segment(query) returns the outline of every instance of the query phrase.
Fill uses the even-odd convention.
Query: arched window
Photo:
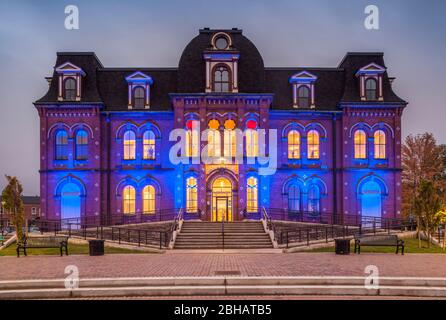
[[[307,143],[308,155],[308,159],[319,159],[320,157],[320,144],[319,133],[315,130],[310,130],[307,135]]]
[[[58,130],[55,136],[55,159],[58,160],[67,160],[68,158],[68,135],[66,131],[64,130]]]
[[[308,212],[313,213],[319,213],[320,211],[320,192],[319,188],[316,184],[312,184],[309,188],[308,193]]]
[[[354,155],[355,159],[366,159],[366,134],[364,130],[356,130],[354,134]]]
[[[377,159],[386,159],[386,136],[385,132],[381,130],[377,130],[374,134],[374,158]]]
[[[224,135],[224,155],[227,157],[236,157],[237,147],[236,138],[236,134],[235,130],[225,130]]]
[[[134,132],[130,130],[129,130],[124,133],[124,160],[132,160],[136,159],[136,137]]]
[[[145,186],[142,192],[143,200],[143,214],[155,214],[155,208],[156,210],[155,203],[155,189],[152,185],[148,185],[146,186]]]
[[[258,179],[254,177],[250,177],[247,181],[247,212],[250,213],[254,213],[258,212]]]
[[[214,92],[230,92],[231,90],[230,72],[227,66],[223,65],[218,65],[220,66],[215,67],[213,75],[213,84]]]
[[[145,107],[145,90],[143,87],[139,86],[133,90],[133,108],[136,109],[144,109]]]
[[[84,160],[88,158],[88,135],[86,131],[84,130],[79,130],[76,135],[75,152],[77,161],[78,160]]]
[[[199,153],[199,132],[196,130],[187,130],[186,133],[186,144],[185,149],[187,158],[188,157],[198,157]]]
[[[246,138],[246,156],[249,157],[257,157],[258,155],[258,137],[257,126],[257,122],[253,120],[249,120],[247,123]]]
[[[288,210],[291,212],[297,212],[301,210],[301,191],[298,185],[291,185],[288,190]]]
[[[136,210],[136,195],[135,188],[132,186],[126,186],[123,190],[123,213],[126,214],[130,215],[131,214],[135,214]]]
[[[366,99],[370,101],[377,100],[377,82],[375,79],[371,78],[369,79],[367,79],[365,84],[366,88]]]
[[[288,134],[288,159],[300,159],[300,134],[299,132],[295,130],[291,130]]]
[[[186,212],[189,213],[196,213],[198,210],[198,200],[197,179],[194,177],[189,177],[186,181]]]
[[[154,160],[155,158],[155,135],[153,131],[149,130],[148,130],[144,132],[143,137],[143,159],[148,160]]]
[[[218,120],[214,119],[210,121],[209,120],[208,143],[208,156],[211,157],[220,157],[221,155],[221,138],[219,130],[220,124]]]
[[[306,86],[300,86],[298,90],[298,98],[297,96],[298,102],[298,106],[301,108],[309,108],[310,106],[310,89]]]
[[[73,78],[67,78],[64,82],[64,99],[68,101],[75,101],[76,99],[76,80]]]

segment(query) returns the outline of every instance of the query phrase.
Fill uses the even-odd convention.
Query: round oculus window
[[[222,50],[227,49],[229,45],[227,37],[221,36],[215,40],[215,47],[220,50]]]

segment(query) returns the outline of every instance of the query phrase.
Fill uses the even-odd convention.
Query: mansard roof
[[[292,85],[289,81],[292,76],[299,74],[310,74],[316,77],[314,84],[315,88],[315,100],[316,110],[338,111],[341,105],[350,103],[365,104],[369,103],[361,100],[357,73],[362,68],[372,65],[377,65],[383,68],[383,102],[372,102],[376,104],[394,103],[401,104],[407,104],[393,92],[382,53],[347,53],[338,67],[332,68],[299,67],[265,68],[262,57],[253,43],[242,34],[242,30],[237,29],[223,30],[213,30],[205,28],[199,31],[198,35],[189,42],[181,56],[178,68],[105,68],[93,52],[61,52],[57,54],[56,67],[68,63],[72,64],[80,68],[85,74],[82,80],[82,103],[99,103],[104,105],[103,109],[111,111],[128,111],[128,84],[125,78],[132,74],[139,72],[151,77],[153,81],[150,92],[150,108],[144,111],[152,111],[171,110],[171,103],[169,94],[205,93],[205,62],[202,54],[211,49],[211,37],[218,32],[224,32],[230,35],[232,42],[231,52],[237,52],[240,56],[238,62],[238,80],[240,93],[274,94],[274,98],[271,109],[298,110],[293,108]],[[58,81],[51,81],[50,87],[46,95],[37,101],[36,104],[64,104],[58,101]],[[53,79],[57,74],[54,69]]]
[[[357,79],[356,75],[359,70],[373,63],[385,69],[384,54],[381,52],[376,53],[370,52],[348,52],[340,64],[339,67],[344,69],[345,79],[345,89],[340,103],[361,102],[360,93],[359,82]],[[383,72],[383,95],[385,103],[400,103],[405,104],[406,102],[399,97],[393,92],[387,71]]]

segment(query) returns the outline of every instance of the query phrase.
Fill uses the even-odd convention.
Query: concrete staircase
[[[179,234],[176,239],[174,249],[252,249],[273,248],[271,240],[269,236],[265,231],[261,222],[233,222],[224,224],[224,246],[223,244],[222,223],[203,222],[189,221],[185,221]]]

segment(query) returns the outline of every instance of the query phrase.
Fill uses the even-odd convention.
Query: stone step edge
[[[133,277],[111,278],[88,278],[79,280],[79,287],[84,288],[109,287],[114,287],[121,286],[125,287],[138,286],[188,286],[201,285],[216,286],[223,285],[240,286],[253,285],[279,286],[320,285],[326,286],[331,285],[348,285],[363,286],[367,277],[349,277],[335,276],[331,277],[321,276],[279,277],[267,277],[255,276],[251,277],[241,276],[210,276],[206,277]],[[446,278],[428,278],[406,277],[380,277],[379,282],[381,286],[392,286],[441,288],[446,290]],[[0,292],[7,290],[33,289],[58,289],[65,288],[65,279],[33,279],[31,280],[20,280],[0,281]]]
[[[406,296],[429,297],[446,297],[446,288],[428,287],[383,286],[378,289],[368,289],[363,286],[269,286],[237,286],[224,285],[220,286],[191,286],[159,287],[155,286],[149,287],[131,287],[97,288],[59,289],[15,290],[0,291],[0,299],[67,298],[88,297],[158,296],[185,295],[185,296],[202,295],[222,296],[239,295],[316,295],[327,296],[331,295],[342,296],[347,296],[351,295],[360,296]]]

